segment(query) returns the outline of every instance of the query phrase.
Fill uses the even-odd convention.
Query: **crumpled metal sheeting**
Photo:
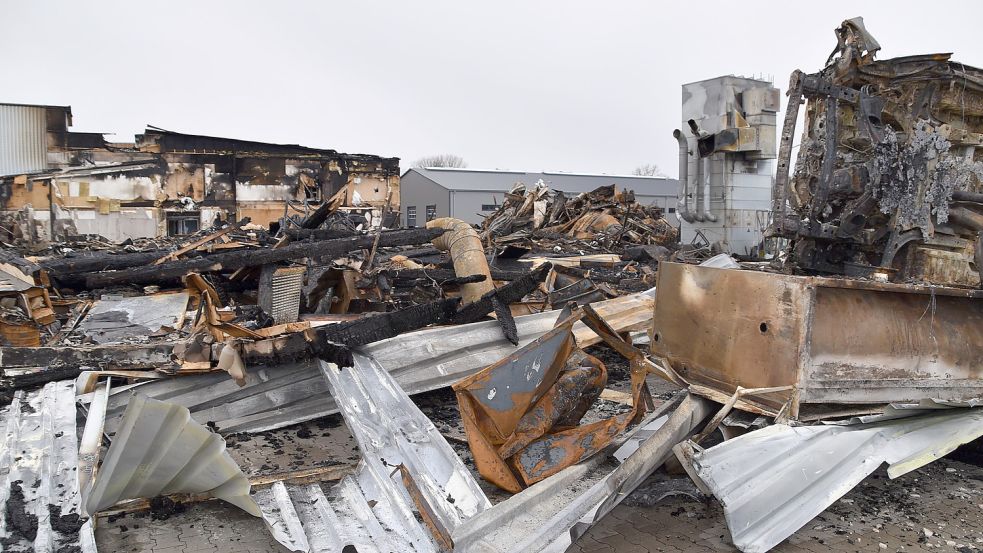
[[[693,462],[698,475],[722,503],[734,544],[745,553],[756,553],[766,551],[779,544],[849,491],[883,463],[889,463],[888,476],[894,478],[934,461],[958,447],[983,435],[983,409],[951,409],[875,423],[844,426],[800,426],[774,425],[743,435],[696,454]]]
[[[96,552],[91,526],[80,521],[80,502],[77,475],[78,464],[76,430],[76,412],[73,381],[51,382],[39,390],[31,392],[17,391],[10,405],[2,410],[2,439],[0,443],[0,550],[13,552],[22,551],[51,552],[76,547],[85,552]]]
[[[226,450],[224,439],[192,420],[186,408],[149,398],[138,394],[129,403],[121,425],[90,486],[83,493],[84,511],[91,515],[124,499],[146,498],[175,493],[193,493],[208,494],[237,506],[256,517],[261,515],[259,508],[249,495],[250,483]]]
[[[604,455],[597,455],[535,484],[468,521],[455,535],[456,551],[481,553],[546,552],[564,553],[571,544],[619,503],[669,457],[673,446],[693,433],[716,408],[716,404],[697,396],[687,395],[669,416],[668,420],[641,442],[634,442],[638,448],[629,445],[624,462],[619,463]],[[671,402],[650,414],[633,430],[620,437],[619,444],[631,444],[633,434],[657,420],[678,404]]]
[[[359,444],[362,459],[355,474],[344,479],[325,494],[318,485],[289,485],[279,482],[254,494],[275,537],[283,545],[295,551],[341,551],[344,546],[354,546],[358,551],[433,552],[444,549],[433,536],[441,534],[447,538],[466,520],[492,506],[471,474],[427,417],[420,411],[383,367],[370,357],[356,353],[353,368],[340,369],[335,365],[322,362],[320,368],[334,396],[343,398],[339,404],[347,425]],[[407,474],[414,481],[413,492],[403,482]],[[430,516],[421,523],[416,514],[425,512]]]

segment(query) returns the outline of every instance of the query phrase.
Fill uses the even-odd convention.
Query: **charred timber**
[[[343,230],[339,229],[318,229],[296,228],[284,229],[284,235],[293,240],[304,240],[308,239],[323,240],[335,239],[356,236],[358,231]]]
[[[40,261],[40,267],[61,282],[63,275],[125,269],[136,267],[140,267],[153,262],[169,254],[171,250],[162,249],[146,252],[115,254],[103,252]]]
[[[102,273],[93,273],[86,276],[86,284],[90,289],[123,284],[149,284],[181,277],[190,272],[212,272],[264,265],[288,260],[304,258],[335,258],[343,256],[350,252],[371,247],[375,239],[374,235],[331,240],[292,243],[281,248],[273,248],[211,254],[197,258],[165,262],[159,265]],[[398,246],[424,243],[440,235],[443,231],[439,229],[411,229],[383,232],[380,238],[380,246]]]

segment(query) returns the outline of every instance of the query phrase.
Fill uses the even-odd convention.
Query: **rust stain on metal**
[[[454,385],[467,437],[479,472],[485,479],[506,490],[514,493],[596,453],[651,407],[651,400],[644,381],[647,370],[643,362],[644,354],[623,341],[588,305],[586,311],[578,309],[550,332],[498,362]],[[607,372],[603,363],[579,349],[572,328],[582,317],[585,325],[618,351],[630,359],[632,371],[632,410],[603,420],[583,425],[580,420],[600,395],[607,382]]]
[[[673,371],[694,386],[694,391],[716,400],[730,396],[739,388],[769,388],[792,386],[793,391],[772,393],[741,400],[754,405],[753,410],[775,416],[791,400],[790,415],[808,419],[830,410],[832,405],[848,406],[851,411],[879,412],[881,404],[924,399],[966,400],[983,395],[983,370],[978,353],[983,349],[983,291],[881,283],[852,279],[793,276],[746,270],[728,270],[663,262],[660,266],[653,325],[652,353],[667,360]]]

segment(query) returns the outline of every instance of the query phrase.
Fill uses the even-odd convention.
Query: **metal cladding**
[[[809,75],[796,70],[791,76],[789,99],[774,190],[775,210],[772,234],[792,240],[795,244],[787,263],[804,271],[851,275],[882,273],[895,282],[921,281],[935,284],[980,287],[983,253],[979,238],[983,208],[979,194],[983,179],[983,70],[950,60],[951,54],[929,54],[874,61],[879,46],[866,30],[861,17],[845,21],[837,31],[838,46],[822,71]],[[798,109],[803,98],[808,101],[801,144],[791,177],[791,147]]]
[[[588,424],[581,424],[581,419],[603,390],[607,381],[606,369],[602,363],[578,348],[571,328],[584,314],[579,309],[550,332],[483,370],[454,384],[465,432],[479,472],[485,479],[506,490],[514,493],[592,455],[605,447],[634,420],[645,413],[648,405],[642,398],[648,395],[644,383],[644,369],[632,363],[632,408],[629,412]],[[605,342],[619,340],[613,331],[601,328],[593,315],[585,321]]]
[[[235,505],[255,516],[261,516],[259,508],[249,496],[250,484],[235,462],[225,450],[225,439],[191,419],[187,408],[137,395],[129,402],[120,427],[90,487],[83,491],[85,512],[92,515],[125,499],[153,497],[164,494],[181,493],[196,493],[207,494]]]
[[[832,404],[843,414],[879,412],[885,403],[935,399],[961,401],[983,396],[983,369],[979,353],[983,348],[983,291],[923,287],[848,279],[791,276],[746,270],[731,270],[663,262],[660,267],[651,346],[654,354],[667,359],[673,370],[690,384],[699,386],[693,390],[722,403],[740,386],[748,389],[794,386],[796,390],[741,399],[741,408],[775,416],[787,405],[790,416],[805,420],[831,416]]]
[[[983,435],[983,409],[952,408],[930,411],[914,410],[912,416],[888,421],[876,420],[868,424],[799,426],[775,425],[751,432],[695,454],[694,463],[698,475],[722,503],[733,542],[742,552],[753,553],[768,551],[810,521],[884,463],[889,464],[888,477],[895,478],[940,458],[954,449]]]

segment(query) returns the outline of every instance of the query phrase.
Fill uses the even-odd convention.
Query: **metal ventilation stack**
[[[681,243],[710,245],[716,251],[743,255],[755,255],[770,221],[771,195],[776,154],[776,116],[780,102],[779,90],[768,81],[732,76],[724,76],[682,85],[682,126],[673,133],[679,143],[679,171],[680,189],[677,211],[681,226]]]

